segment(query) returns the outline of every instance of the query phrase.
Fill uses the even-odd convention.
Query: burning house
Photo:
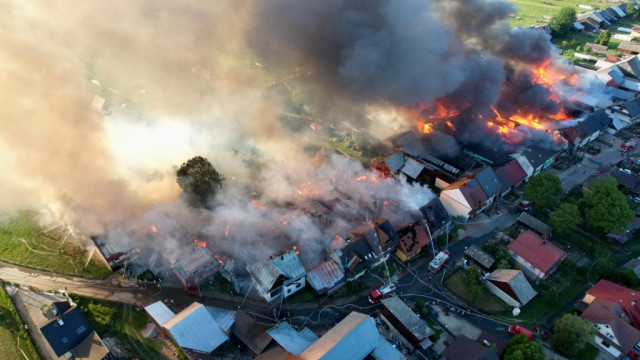
[[[267,261],[246,266],[248,271],[260,296],[269,302],[282,298],[285,298],[304,288],[306,272],[295,250],[291,250],[271,259]]]
[[[174,272],[185,288],[189,289],[193,288],[206,281],[211,279],[213,275],[218,271],[219,264],[208,250],[199,246],[194,245],[189,247],[187,251],[181,255],[178,259],[172,266]]]
[[[565,138],[568,140],[571,147],[579,148],[584,146],[594,140],[612,124],[612,118],[607,113],[605,109],[600,109],[593,113],[588,115],[587,118],[582,121],[578,124],[572,127],[563,129],[562,132]]]
[[[422,249],[432,241],[421,224],[411,224],[404,228],[397,231],[400,239],[395,255],[401,262],[407,262],[416,256],[421,253]]]

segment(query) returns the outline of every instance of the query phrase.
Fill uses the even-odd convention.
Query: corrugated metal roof
[[[319,339],[312,331],[307,328],[304,328],[297,332],[289,323],[281,322],[266,332],[281,346],[287,351],[296,355],[299,355],[306,349]]]
[[[319,292],[333,288],[336,285],[344,278],[344,273],[341,267],[332,260],[327,260],[317,267],[307,273],[307,281],[312,288]]]
[[[406,358],[395,348],[389,343],[386,340],[382,335],[379,335],[378,340],[378,346],[372,351],[371,355],[378,360],[402,360]]]
[[[391,297],[382,300],[382,305],[390,311],[396,319],[402,323],[417,339],[422,340],[434,334],[434,331],[430,328],[426,322],[417,315],[398,297]]]
[[[175,341],[180,347],[206,353],[211,353],[228,339],[228,337],[211,315],[205,306],[199,303],[195,302],[188,307],[180,312],[173,318],[163,325],[171,334]]]
[[[176,315],[161,301],[158,301],[154,303],[145,307],[146,312],[152,317],[154,321],[160,325],[164,325],[168,321]]]
[[[517,301],[524,305],[526,304],[538,294],[531,286],[526,279],[524,275],[520,270],[504,269],[497,269],[487,277],[488,280],[493,281],[508,283],[509,287],[512,289]]]
[[[394,172],[399,171],[405,164],[405,160],[404,155],[402,152],[398,152],[386,158],[385,159],[384,161],[393,173]]]
[[[237,311],[225,309],[209,306],[205,306],[213,318],[224,331],[227,332],[229,331],[234,322]]]
[[[285,281],[285,284],[289,282],[305,276],[306,272],[295,251],[292,250],[268,261],[247,266],[247,269],[259,286],[260,286],[266,291],[270,290],[279,276],[282,275],[292,280],[289,281]]]
[[[404,173],[413,179],[417,179],[417,178],[424,168],[424,166],[417,161],[411,158],[407,158],[405,162],[405,166],[402,169],[403,174]]]
[[[303,352],[301,355],[302,359],[327,360],[363,359],[369,354],[378,346],[379,333],[372,319],[367,315],[355,312],[352,312],[344,319]]]

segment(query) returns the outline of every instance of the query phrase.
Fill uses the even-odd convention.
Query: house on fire
[[[195,287],[200,284],[211,278],[218,269],[219,265],[210,252],[204,248],[194,245],[193,245],[171,266],[174,272],[182,283],[187,289]]]
[[[395,254],[398,259],[404,263],[410,260],[422,252],[423,247],[429,244],[431,240],[422,225],[418,224],[411,224],[397,231],[400,238],[398,246]]]
[[[473,217],[486,208],[489,204],[488,200],[489,198],[478,181],[473,178],[467,178],[455,182],[443,189],[440,195],[440,199],[448,213],[453,217],[459,216],[467,220]]]
[[[563,129],[562,132],[563,136],[569,141],[570,147],[580,148],[594,140],[612,124],[612,118],[607,113],[605,109],[600,109],[591,114],[585,119],[575,126]]]
[[[431,237],[435,238],[446,231],[451,223],[451,219],[439,196],[432,199],[426,205],[422,206],[419,210],[425,222]]]
[[[306,272],[297,255],[295,250],[291,250],[269,260],[264,262],[248,265],[247,270],[251,277],[260,296],[269,302],[283,297],[285,298],[304,288]]]
[[[307,282],[317,295],[321,296],[326,294],[330,294],[343,286],[346,282],[346,280],[342,265],[340,264],[340,260],[335,252],[330,255],[328,259],[306,273]]]
[[[522,271],[531,279],[536,282],[545,278],[557,268],[559,264],[563,261],[567,254],[548,241],[543,239],[531,230],[526,230],[519,235],[513,242],[506,246],[514,258],[522,267]]]

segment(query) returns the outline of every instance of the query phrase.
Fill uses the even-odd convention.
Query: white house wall
[[[506,303],[511,306],[515,307],[519,307],[522,305],[521,304],[503,291],[492,283],[493,282],[487,281],[486,284],[490,291]]]
[[[463,195],[459,189],[454,189],[441,192],[440,198],[445,208],[451,217],[461,216],[468,220],[471,210],[472,210]]]

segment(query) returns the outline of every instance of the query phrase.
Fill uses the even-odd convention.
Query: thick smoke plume
[[[539,109],[548,111],[543,87],[522,74],[556,55],[546,33],[510,28],[502,20],[516,9],[502,0],[304,1],[289,0],[201,2],[179,0],[91,3],[10,0],[0,5],[3,49],[0,53],[1,123],[0,158],[5,167],[0,179],[0,210],[7,215],[21,208],[45,208],[88,235],[109,234],[121,227],[140,248],[159,248],[170,261],[196,239],[206,241],[213,252],[252,262],[296,243],[309,262],[316,262],[336,234],[346,235],[352,227],[376,216],[388,216],[398,223],[412,220],[406,216],[434,195],[420,186],[377,178],[356,162],[328,154],[327,140],[333,131],[353,132],[354,141],[370,145],[398,131],[415,127],[415,117],[405,109],[431,109],[444,98],[460,112],[454,119],[457,132],[442,132],[430,141],[440,154],[454,155],[465,142],[486,141],[494,147],[499,135],[488,135],[478,114],[490,114],[492,106],[517,109],[520,104],[534,102]],[[194,155],[206,156],[228,180],[222,193],[212,200],[213,212],[190,208],[181,200],[175,178],[176,166]],[[342,198],[350,200],[335,206],[346,215],[329,227],[300,211],[299,203],[312,197],[326,201]],[[302,115],[301,129],[288,123],[292,107]],[[94,94],[107,98],[106,109],[91,109]],[[504,97],[503,89],[521,94],[521,98]],[[291,100],[301,91],[306,101]],[[151,223],[160,231],[149,233]]]

